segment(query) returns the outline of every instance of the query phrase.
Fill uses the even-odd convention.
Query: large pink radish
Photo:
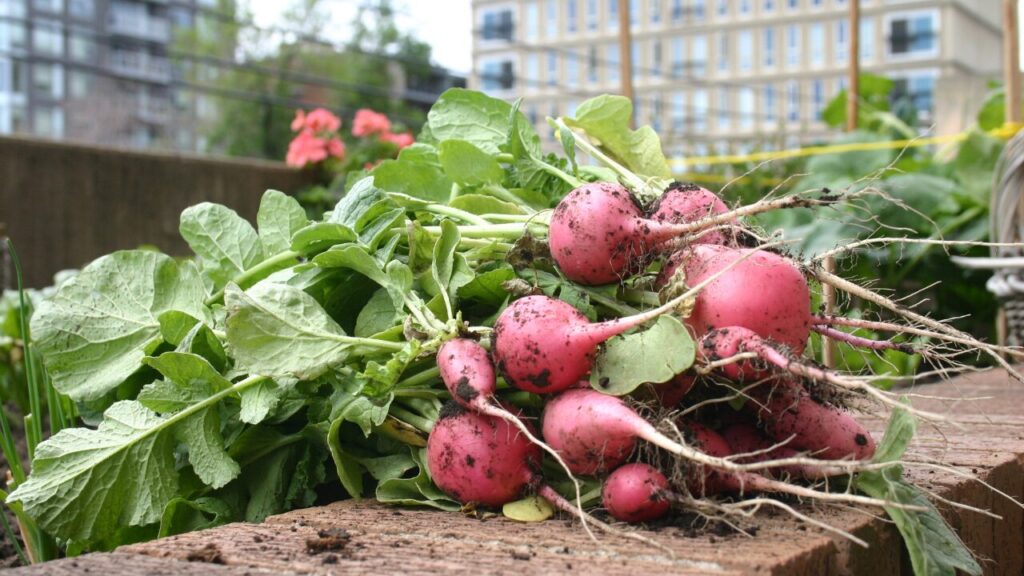
[[[650,218],[659,222],[676,223],[685,223],[694,222],[706,217],[728,212],[729,208],[716,194],[704,188],[691,184],[683,184],[677,183],[671,187],[657,200],[650,214]],[[730,238],[728,234],[718,230],[712,230],[694,237],[693,243],[722,244],[727,244]],[[736,224],[735,218],[727,224]]]
[[[698,338],[714,329],[732,326],[745,327],[766,338],[789,347],[794,354],[801,354],[805,348],[811,327],[811,298],[807,282],[802,273],[784,257],[762,250],[740,249],[714,245],[700,244],[677,252],[668,260],[656,284],[661,287],[667,283],[680,265],[684,267],[686,284],[692,286],[720,272],[697,296],[692,313],[686,321]]]

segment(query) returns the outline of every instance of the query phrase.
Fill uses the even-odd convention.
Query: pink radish
[[[517,499],[539,478],[541,450],[505,420],[467,411],[456,404],[447,404],[428,438],[427,452],[429,472],[434,483],[449,496],[462,503],[474,502],[486,506],[499,506]]]
[[[565,302],[545,296],[538,295],[525,297],[510,304],[499,316],[494,327],[492,354],[496,365],[508,383],[516,388],[537,394],[556,393],[578,384],[591,370],[597,346],[612,337],[651,320],[672,309],[681,301],[682,296],[659,307],[635,315],[593,324],[581,313]]]
[[[782,446],[771,440],[755,426],[748,422],[737,422],[728,426],[720,431],[721,436],[728,444],[733,455],[750,454],[750,456],[736,459],[739,462],[758,462],[799,457],[801,453],[787,445]],[[792,465],[777,470],[792,478],[802,478],[811,479],[820,478],[826,475],[826,471],[822,468],[806,466]]]
[[[682,225],[646,218],[627,189],[616,183],[598,182],[586,184],[575,189],[563,198],[553,212],[549,228],[549,244],[552,255],[560,270],[570,279],[581,284],[594,285],[615,282],[642,269],[648,262],[653,251],[663,243],[693,230]]]
[[[692,286],[722,271],[697,297],[692,313],[686,322],[699,337],[714,329],[730,326],[741,326],[749,329],[761,336],[787,346],[796,354],[801,354],[805,348],[811,326],[810,293],[806,280],[801,272],[786,259],[771,252],[701,244],[673,254],[656,281],[659,287],[666,284],[680,265],[684,267],[687,286]]]
[[[770,392],[766,391],[755,396],[760,402],[747,402],[747,409],[759,415],[768,436],[780,442],[792,438],[787,445],[795,449],[810,452],[813,457],[829,460],[849,458],[864,460],[872,457],[876,447],[875,442],[870,433],[846,411],[819,403],[795,380],[780,380]]]
[[[602,491],[602,503],[611,515],[618,520],[631,523],[652,521],[664,516],[670,508],[670,503],[661,495],[669,489],[668,481],[660,471],[646,464],[634,463],[622,466],[613,471],[605,481]]]
[[[688,371],[677,375],[667,382],[653,385],[655,393],[661,405],[667,408],[672,408],[678,405],[693,387],[696,381],[696,377]]]
[[[728,212],[729,208],[719,197],[707,189],[691,184],[683,184],[677,183],[671,187],[657,200],[650,215],[651,219],[661,222],[674,223],[684,223],[693,222],[709,216]],[[727,244],[730,236],[716,229],[699,236],[693,241],[697,243],[720,244]],[[737,221],[732,220],[732,225]]]

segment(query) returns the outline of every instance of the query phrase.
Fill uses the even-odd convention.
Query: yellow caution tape
[[[672,168],[679,169],[700,165],[704,166],[711,165],[749,163],[757,163],[766,161],[837,153],[909,148],[956,142],[966,139],[970,133],[963,132],[951,135],[877,142],[866,142],[830,145],[815,146],[777,151],[768,151],[742,155],[719,155],[670,160]],[[1002,126],[987,133],[993,136],[1006,139],[1013,136],[1024,127],[1022,123],[1007,123]]]

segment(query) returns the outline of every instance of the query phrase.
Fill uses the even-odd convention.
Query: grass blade
[[[34,455],[35,447],[42,439],[42,418],[40,392],[42,384],[39,380],[28,320],[29,311],[25,295],[22,270],[19,258],[9,237],[6,244],[14,266],[19,297],[19,327],[24,347],[24,361],[29,398],[30,412],[31,418],[25,417],[28,450],[30,461]]]
[[[0,511],[0,522],[2,522],[4,533],[15,549],[17,555],[23,565],[29,565],[30,562],[18,540],[7,518],[7,515]],[[6,492],[0,491],[0,500],[6,502]]]

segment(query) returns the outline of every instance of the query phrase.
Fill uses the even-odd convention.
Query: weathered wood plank
[[[239,566],[229,566],[206,562],[198,557],[193,560],[183,560],[152,557],[154,556],[115,552],[107,554],[90,554],[75,558],[70,558],[4,571],[5,576],[75,576],[88,575],[117,576],[176,576],[180,575],[243,576],[276,575],[287,576],[298,573]]]

